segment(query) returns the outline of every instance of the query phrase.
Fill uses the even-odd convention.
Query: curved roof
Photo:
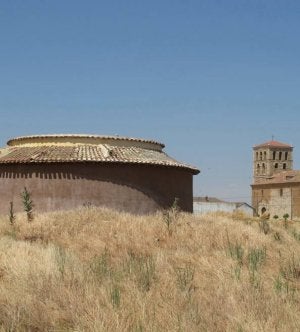
[[[134,138],[124,137],[116,135],[115,136],[103,135],[99,135],[77,134],[52,134],[50,135],[38,135],[22,136],[10,139],[7,143],[9,146],[21,143],[31,142],[35,142],[36,139],[44,143],[49,142],[53,142],[53,143],[61,141],[61,139],[70,139],[70,141],[75,141],[75,140],[79,142],[85,140],[83,139],[88,139],[92,142],[93,139],[98,140],[109,140],[124,141],[141,142],[155,144],[161,146],[163,149],[165,146],[164,144],[153,140],[149,140],[138,138]]]
[[[198,174],[199,170],[195,167],[177,161],[169,156],[163,151],[164,144],[154,141],[141,139],[116,136],[82,135],[36,135],[30,136],[20,137],[8,140],[6,147],[0,149],[0,164],[33,163],[46,163],[91,162],[139,164],[175,167],[188,170],[194,174]]]
[[[270,141],[268,141],[264,143],[257,145],[254,146],[254,150],[255,149],[266,147],[283,148],[292,148],[292,146],[288,144],[272,140]]]

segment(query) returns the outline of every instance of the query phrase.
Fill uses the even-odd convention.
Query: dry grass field
[[[18,215],[14,226],[10,225],[7,216],[0,217],[0,331],[227,331],[300,331],[300,223],[271,220],[268,225],[241,215],[215,215],[197,216],[173,213],[139,217],[91,207],[74,211],[35,215],[35,220],[28,222],[25,215]]]

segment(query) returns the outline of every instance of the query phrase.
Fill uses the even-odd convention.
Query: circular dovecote
[[[192,176],[200,172],[197,168],[173,159],[163,151],[164,144],[151,140],[113,136],[85,135],[38,135],[13,138],[7,142],[7,146],[0,149],[0,212],[6,212],[8,203],[14,199],[19,200],[21,190],[26,186],[32,193],[36,205],[36,209],[44,211],[63,209],[71,209],[87,203],[97,206],[104,206],[115,209],[135,213],[150,213],[171,206],[175,198],[179,198],[179,204],[183,211],[192,211]]]

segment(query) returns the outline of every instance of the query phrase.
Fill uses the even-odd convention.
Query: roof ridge
[[[154,140],[130,137],[115,135],[107,135],[85,134],[46,134],[44,135],[36,135],[20,136],[12,138],[7,141],[7,145],[9,145],[13,142],[17,141],[21,141],[33,139],[39,139],[43,140],[49,138],[72,138],[103,139],[118,140],[133,141],[138,142],[149,143],[159,145],[163,148],[166,146],[162,143]]]
[[[275,140],[271,140],[254,146],[254,150],[255,148],[264,147],[282,147],[291,148],[293,147],[289,144],[281,142]]]

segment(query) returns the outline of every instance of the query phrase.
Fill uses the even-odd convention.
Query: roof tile
[[[0,164],[23,163],[63,162],[101,162],[142,164],[157,165],[182,168],[188,169],[195,174],[199,173],[198,169],[194,167],[177,161],[171,158],[165,153],[163,151],[151,150],[134,146],[115,146],[107,144],[91,145],[87,144],[61,145],[48,145],[30,146],[21,144],[21,145],[9,147],[0,150]]]
[[[288,148],[292,148],[292,146],[288,144],[272,140],[271,141],[265,142],[261,144],[254,146],[254,149],[265,147],[273,147],[277,148],[275,147]]]

